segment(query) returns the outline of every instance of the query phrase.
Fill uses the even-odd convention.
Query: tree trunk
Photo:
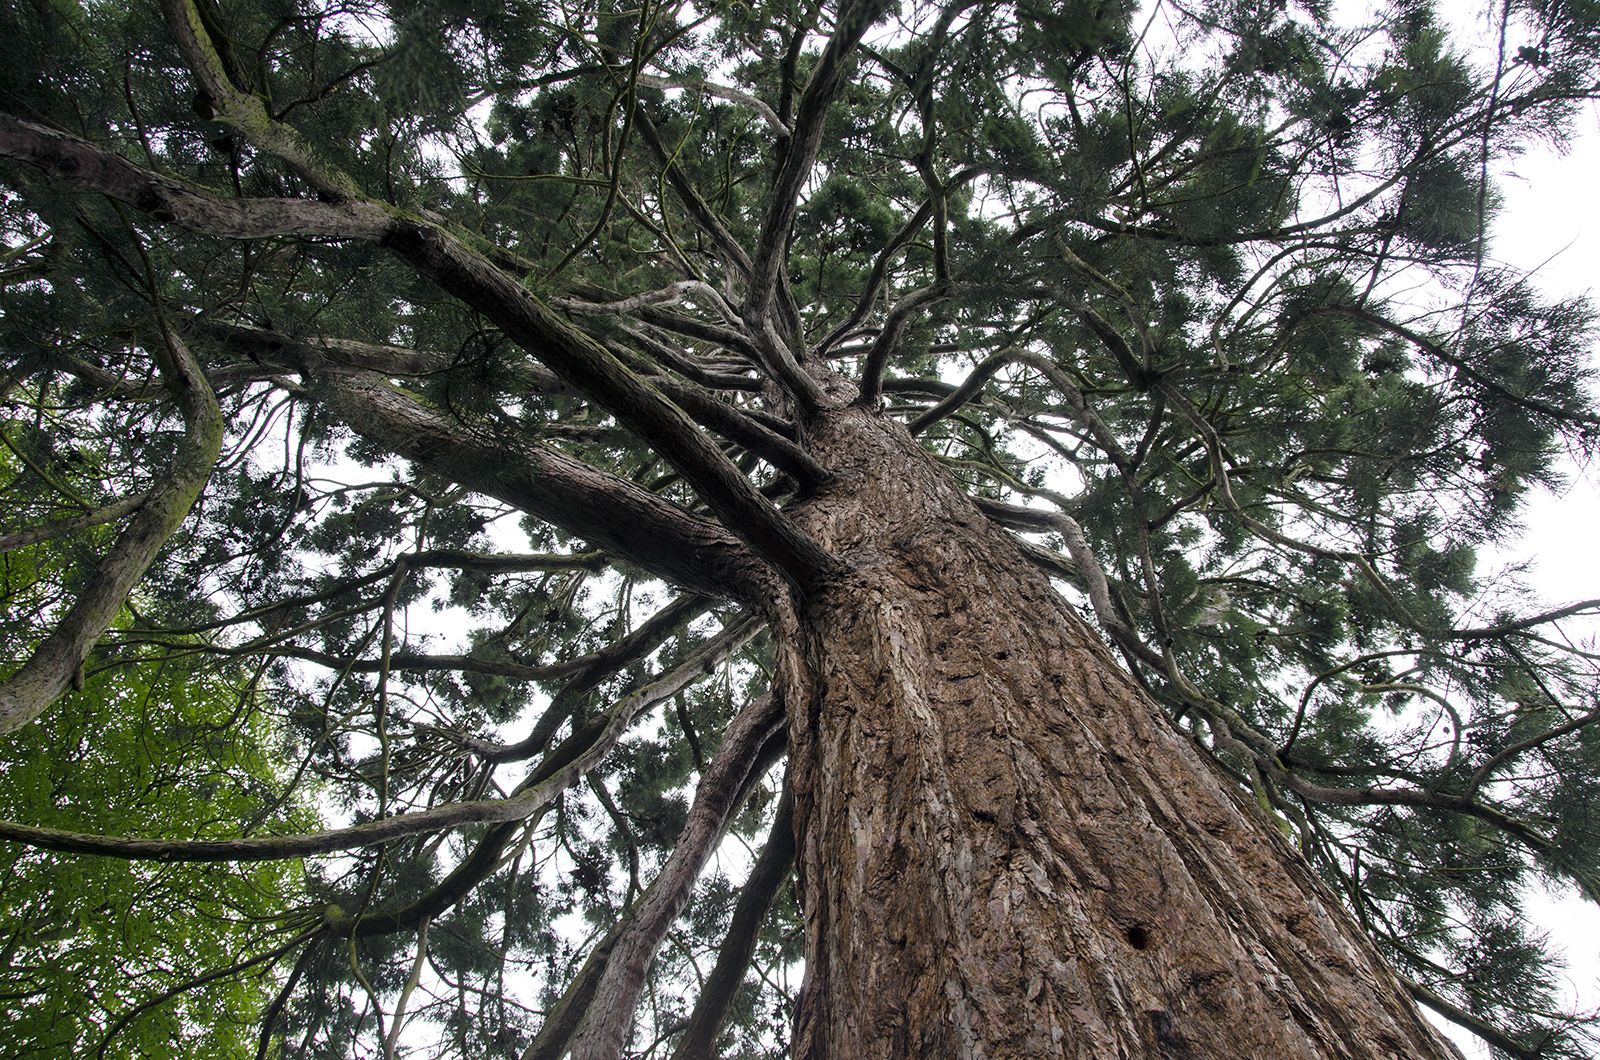
[[[821,544],[849,562],[852,573],[818,589],[780,629],[780,678],[789,705],[797,854],[807,927],[807,976],[796,1018],[794,1055],[801,1060],[895,1057],[1436,1058],[1460,1056],[1428,1023],[1335,896],[1226,776],[1146,698],[1090,629],[900,426],[863,410],[823,414],[806,445],[835,475],[828,486],[789,511]]]

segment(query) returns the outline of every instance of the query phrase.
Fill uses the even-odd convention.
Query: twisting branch
[[[658,380],[656,385],[666,396],[697,421],[765,459],[774,466],[794,477],[802,487],[813,487],[828,477],[828,471],[802,448],[736,408],[690,386],[668,380]]]
[[[962,385],[949,391],[938,404],[913,421],[909,428],[915,435],[952,414],[979,392],[983,384],[1004,366],[1014,363],[1027,365],[1042,374],[1061,394],[1072,415],[1082,423],[1113,465],[1127,478],[1135,464],[1112,430],[1088,403],[1081,390],[1060,366],[1041,354],[1020,348],[1008,348],[1000,351],[983,361]]]
[[[450,233],[428,224],[407,224],[391,235],[387,243],[395,253],[495,322],[507,335],[612,414],[671,463],[729,527],[802,590],[837,572],[841,565],[769,503],[689,417],[597,343],[556,316],[516,280],[493,266]]]
[[[626,637],[591,655],[579,660],[570,680],[558,693],[524,739],[505,744],[452,732],[446,734],[484,762],[498,764],[524,760],[542,751],[582,698],[615,673],[653,651],[675,630],[709,610],[712,602],[703,596],[684,595],[652,616]]]
[[[1142,312],[1130,294],[1121,286],[1082,259],[1057,235],[1054,241],[1058,251],[1071,267],[1114,298],[1123,309],[1140,340],[1143,355],[1135,360],[1124,339],[1088,306],[1080,302],[1073,302],[1072,307],[1116,355],[1123,370],[1138,389],[1143,390],[1149,386],[1154,368],[1154,345]]]
[[[1467,782],[1465,789],[1469,796],[1475,795],[1485,782],[1497,770],[1513,758],[1535,748],[1581,729],[1600,719],[1600,707],[1597,707],[1569,722],[1505,747],[1485,761]]]

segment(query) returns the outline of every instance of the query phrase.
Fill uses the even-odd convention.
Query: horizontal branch
[[[74,136],[0,113],[0,155],[33,165],[57,180],[106,195],[164,223],[175,223],[201,234],[246,239],[291,236],[378,241],[392,228],[397,214],[378,204],[353,199],[336,203],[288,198],[229,199],[199,185],[145,169],[100,146]]]
[[[707,674],[750,639],[762,626],[749,616],[730,625],[675,670],[622,700],[586,727],[584,746],[548,775],[535,774],[506,799],[470,801],[366,822],[346,828],[305,834],[210,840],[147,840],[78,833],[0,821],[0,838],[58,852],[166,862],[249,862],[301,858],[378,845],[411,835],[443,831],[480,823],[503,823],[524,820],[542,809],[604,757],[641,712],[674,695]]]

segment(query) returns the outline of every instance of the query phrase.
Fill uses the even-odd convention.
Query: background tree
[[[207,1005],[261,988],[256,1055],[392,1055],[421,1040],[458,1055],[1052,1055],[1449,1056],[1412,997],[1519,1057],[1582,1055],[1587,1024],[1554,1010],[1556,962],[1520,914],[1525,886],[1559,879],[1600,899],[1593,652],[1560,628],[1600,602],[1541,608],[1509,578],[1479,579],[1474,550],[1513,525],[1519,500],[1597,444],[1584,303],[1553,301],[1487,254],[1495,168],[1538,137],[1559,139],[1595,84],[1597,26],[1586,6],[1506,3],[1487,57],[1456,51],[1426,3],[1400,2],[1372,28],[1340,29],[1325,5],[1064,3],[605,5],[170,0],[121,8],[32,0],[3,15],[18,61],[0,71],[10,552],[56,587],[11,615],[13,672],[0,688],[8,777],[98,759],[158,766],[213,807],[135,793],[94,818],[25,796],[5,837],[77,858],[235,865],[228,888],[260,879],[276,925],[207,936],[171,1026],[207,1026]],[[91,1049],[136,1050],[132,996],[102,1006]],[[303,893],[277,898],[294,876],[245,868],[306,858]],[[340,826],[315,832],[288,811],[314,797]],[[219,754],[243,763],[225,790],[205,788]],[[706,871],[723,837],[752,864]],[[90,681],[141,688],[137,712]],[[161,801],[142,823],[115,808]]]
[[[229,1057],[254,1046],[257,1025],[272,996],[259,966],[307,941],[281,913],[301,890],[299,866],[291,862],[168,865],[108,858],[65,858],[43,849],[10,844],[0,857],[0,994],[5,997],[0,1034],[12,1056],[43,1057],[73,1054],[81,1044],[111,1046],[100,1055]],[[255,702],[263,673],[260,664],[199,665],[195,656],[171,656],[85,672],[49,724],[13,734],[0,780],[0,814],[60,829],[156,833],[176,838],[305,829],[318,824],[297,795],[288,798],[277,732]],[[85,557],[110,544],[108,527],[81,540],[54,538],[28,545],[7,534],[3,585],[5,658],[19,658],[38,646],[41,619],[59,612]],[[23,458],[0,457],[7,512],[44,515],[61,504],[62,489],[82,498],[97,493],[93,447],[59,450],[50,443],[57,434],[9,422],[5,443]],[[144,600],[138,610],[159,615],[160,607]],[[117,627],[127,630],[132,611],[125,609]]]

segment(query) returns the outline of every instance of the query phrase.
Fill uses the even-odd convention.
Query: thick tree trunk
[[[809,1060],[890,1057],[1439,1058],[1460,1056],[1425,1021],[1360,929],[1294,850],[1192,743],[1162,716],[1048,583],[900,427],[864,411],[828,415],[814,427],[807,448],[836,473],[831,485],[790,511],[824,546],[851,563],[854,573],[818,590],[781,634],[781,678],[789,705],[798,862],[807,924],[807,979],[796,1020],[795,1057]]]

